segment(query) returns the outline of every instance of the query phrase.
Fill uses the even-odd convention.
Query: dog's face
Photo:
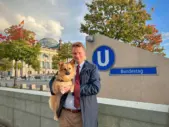
[[[62,63],[64,62],[59,63],[58,76],[59,79],[65,81],[69,81],[73,79],[75,75],[75,62],[76,61],[72,60],[71,61],[67,63]]]

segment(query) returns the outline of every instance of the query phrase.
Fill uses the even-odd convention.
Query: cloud
[[[40,38],[49,37],[53,38],[58,39],[60,38],[62,34],[62,30],[64,29],[59,22],[52,20],[40,20],[36,19],[33,17],[29,16],[25,17],[26,16],[17,15],[17,17],[20,21],[24,20],[25,22],[25,28],[26,28],[35,32],[37,36],[37,38],[42,39]]]
[[[39,39],[46,37],[50,37],[55,39],[59,39],[62,35],[62,30],[64,29],[62,25],[58,21],[50,19],[45,20],[39,19],[35,17],[31,16],[26,16],[19,14],[14,13],[4,5],[5,4],[0,3],[0,15],[1,13],[0,22],[0,32],[3,32],[5,28],[7,28],[13,25],[19,24],[23,19],[25,23],[24,25],[24,29],[25,28],[32,31],[36,33],[36,38]]]
[[[10,11],[5,5],[0,2],[0,32],[3,32],[5,28],[9,27],[11,24],[13,18],[14,18],[12,14],[11,16],[9,15],[13,12],[10,13]],[[13,21],[15,22],[14,19]]]
[[[50,1],[52,5],[56,5],[56,1],[54,0],[50,0]]]
[[[0,0],[3,4],[3,8],[2,10],[0,6],[0,16],[1,20],[0,21],[4,21],[2,23],[7,25],[0,25],[3,26],[8,27],[13,24],[17,24],[23,20],[24,19],[25,19],[25,23],[24,27],[33,31],[36,33],[38,38],[47,37],[60,38],[64,41],[65,40],[85,40],[85,34],[81,34],[80,31],[80,23],[84,22],[83,16],[88,12],[87,8],[85,4],[86,2],[89,3],[93,1],[91,0],[35,0],[4,0]],[[0,28],[0,32],[5,28],[3,27],[4,28]],[[1,15],[1,9],[3,12]]]
[[[86,4],[87,3],[90,3],[94,0],[84,0]]]
[[[8,21],[4,18],[0,18],[0,31],[3,32],[5,28],[6,28],[10,25]]]
[[[162,32],[162,37],[163,41],[169,40],[169,32]]]
[[[90,3],[89,4],[93,1],[91,0],[84,0],[84,1],[81,11],[80,15],[76,17],[76,21],[78,25],[79,30],[80,32],[81,23],[84,24],[85,23],[84,16],[88,13],[89,13],[88,9],[87,8],[86,3]],[[80,37],[84,38],[88,35],[85,33],[80,33],[79,31],[79,36],[82,36]]]

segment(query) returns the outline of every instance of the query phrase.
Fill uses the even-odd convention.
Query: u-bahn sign
[[[112,68],[112,67],[115,62],[115,53],[111,47],[104,45],[102,45],[97,48],[96,49],[93,53],[92,60],[94,64],[96,64],[99,70],[102,71],[110,70],[109,75],[150,75],[157,74],[157,70],[156,67],[128,67],[116,68]]]

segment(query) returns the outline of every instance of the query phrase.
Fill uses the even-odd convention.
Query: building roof
[[[55,49],[59,49],[60,45],[61,44],[57,44],[57,45],[49,47],[50,48]]]
[[[45,38],[41,39],[38,43],[40,43],[42,47],[46,48],[50,48],[55,49],[59,48],[59,44],[55,39],[51,38]]]

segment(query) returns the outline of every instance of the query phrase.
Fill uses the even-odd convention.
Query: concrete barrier
[[[10,85],[7,83],[5,83],[5,87],[9,87]]]
[[[32,90],[36,90],[37,89],[36,84],[30,84],[29,89]]]
[[[20,89],[27,89],[27,84],[20,84]]]
[[[0,86],[3,87],[9,87],[10,85],[8,83],[4,82],[0,82]]]
[[[47,85],[41,85],[40,87],[40,91],[47,91]]]
[[[48,100],[49,100],[50,92],[37,91],[21,89],[16,89],[10,88],[0,87],[0,119],[1,119],[10,123],[15,127],[59,127],[58,122],[54,121],[53,118],[53,114],[49,107]],[[130,101],[112,99],[102,98],[98,98],[99,108],[99,127],[168,127],[169,125],[169,111],[168,113],[169,106],[167,105],[147,103]]]

